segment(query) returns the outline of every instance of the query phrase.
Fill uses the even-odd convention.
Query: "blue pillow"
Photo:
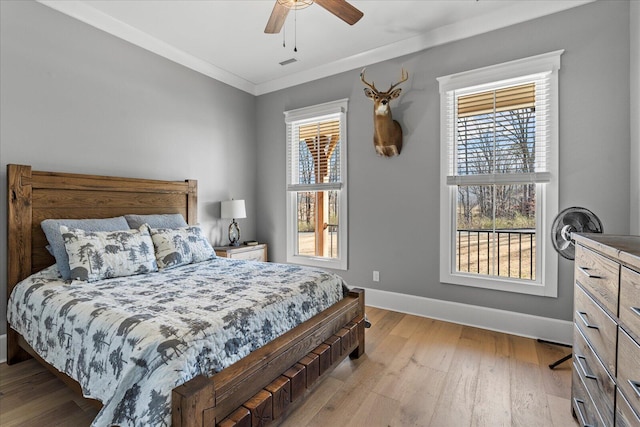
[[[129,214],[124,216],[131,229],[137,229],[144,224],[148,224],[150,228],[159,229],[157,228],[174,229],[186,227],[189,226],[181,214],[177,213],[178,214],[155,214],[147,215]]]
[[[41,226],[49,243],[52,253],[56,260],[56,264],[63,279],[67,280],[71,279],[70,274],[69,260],[60,228],[63,225],[69,228],[79,229],[87,231],[115,231],[128,230],[129,226],[124,216],[101,219],[47,219],[41,222]]]

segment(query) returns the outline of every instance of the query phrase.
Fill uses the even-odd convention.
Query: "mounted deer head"
[[[368,87],[364,89],[365,95],[374,102],[374,136],[373,138],[374,146],[378,155],[392,157],[400,154],[402,146],[402,129],[399,123],[392,119],[392,115],[390,105],[390,101],[396,98],[400,95],[402,89],[393,89],[398,85],[402,83],[408,79],[408,73],[402,68],[401,80],[396,83],[391,85],[387,92],[381,92],[376,89],[374,83],[368,83],[364,78],[365,68],[360,73],[361,81]]]

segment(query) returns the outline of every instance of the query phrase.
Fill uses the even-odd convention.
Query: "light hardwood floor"
[[[366,354],[358,360],[346,360],[313,391],[313,397],[291,413],[281,425],[288,427],[313,426],[428,426],[440,427],[479,426],[539,426],[572,427],[578,425],[571,415],[570,402],[571,362],[567,361],[551,371],[547,365],[569,353],[569,348],[540,343],[534,340],[375,308],[367,308],[368,316],[373,325],[366,332]],[[14,366],[0,365],[0,426],[88,426],[97,411],[76,396],[51,374],[31,360]]]

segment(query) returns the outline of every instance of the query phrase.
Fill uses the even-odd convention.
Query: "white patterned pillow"
[[[152,272],[158,270],[153,247],[153,242],[150,235],[149,228],[146,224],[135,230],[94,232],[60,226],[60,229],[68,256],[72,279],[82,280],[90,282],[106,278],[127,276]]]
[[[215,252],[209,242],[204,236],[200,227],[192,226],[173,229],[163,228],[151,229],[151,235],[155,249],[155,255],[159,269],[168,268],[173,268],[182,265],[200,262],[211,259],[216,257]]]

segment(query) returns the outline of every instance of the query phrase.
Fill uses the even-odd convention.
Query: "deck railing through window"
[[[536,242],[535,229],[505,230],[458,229],[456,239],[456,261],[457,271],[489,275],[535,280],[536,262],[535,256],[536,252]]]
[[[334,258],[338,256],[337,250],[338,238],[337,240],[338,224],[327,224],[328,231],[329,237],[329,257]]]

